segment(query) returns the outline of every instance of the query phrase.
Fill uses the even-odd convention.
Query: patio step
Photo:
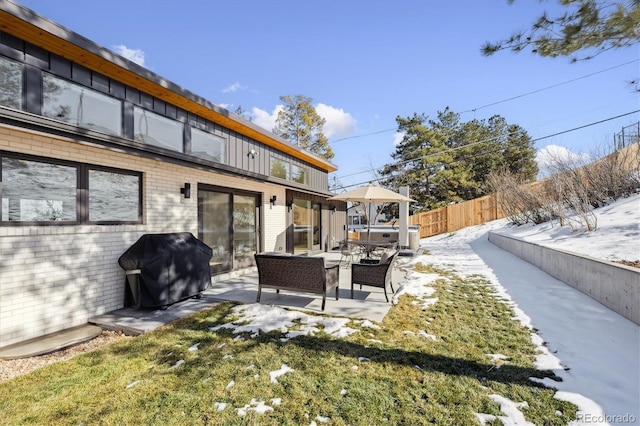
[[[0,359],[14,359],[32,357],[46,354],[93,339],[102,332],[102,328],[88,324],[83,325],[63,330],[15,344],[0,348]]]

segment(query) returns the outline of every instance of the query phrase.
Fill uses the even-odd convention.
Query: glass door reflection
[[[256,198],[253,196],[235,195],[233,205],[233,223],[234,269],[249,267],[255,265],[254,255],[257,249],[256,208]]]
[[[309,200],[293,199],[293,231],[294,253],[300,253],[321,250],[320,225],[321,207],[319,203],[313,203]]]
[[[212,249],[213,255],[210,263],[211,273],[215,275],[224,272],[229,272],[232,268],[232,240],[233,230],[231,224],[231,207],[232,194],[204,190],[200,189],[198,192],[199,222],[199,238]]]
[[[259,199],[257,195],[241,194],[211,190],[199,186],[198,193],[198,204],[199,238],[212,248],[213,254],[210,265],[212,275],[248,267],[255,265],[254,253],[258,250],[259,232],[258,225],[259,209]]]

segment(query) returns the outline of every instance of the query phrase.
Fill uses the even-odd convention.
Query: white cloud
[[[320,103],[315,107],[317,113],[326,121],[322,131],[328,138],[335,137],[343,137],[352,134],[355,130],[356,121],[351,115],[343,110]],[[281,104],[275,106],[271,113],[256,107],[253,108],[251,113],[254,123],[270,131],[274,128],[279,112],[285,107]]]
[[[233,83],[222,90],[223,93],[229,93],[236,92],[242,90],[246,90],[248,86],[242,84],[238,82]]]
[[[404,139],[405,133],[401,132],[396,132],[393,136],[393,142],[394,146],[398,146],[402,141]]]
[[[340,108],[335,108],[331,106],[320,103],[315,107],[317,113],[326,120],[325,124],[323,128],[323,132],[327,138],[336,137],[344,137],[353,134],[355,129],[356,121],[351,115]]]
[[[143,50],[137,49],[131,49],[122,44],[114,47],[114,51],[118,54],[131,61],[141,66],[145,66],[145,54]]]
[[[537,151],[535,158],[540,172],[540,176],[546,176],[553,173],[560,166],[565,166],[573,167],[583,165],[589,162],[590,158],[588,154],[577,154],[564,147],[556,145],[549,145]]]
[[[253,123],[271,132],[275,126],[275,123],[278,116],[278,112],[283,109],[283,105],[276,105],[276,106],[271,113],[256,107],[252,108],[251,114],[253,119]]]

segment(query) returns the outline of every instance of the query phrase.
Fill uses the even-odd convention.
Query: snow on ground
[[[572,232],[569,226],[560,227],[557,222],[534,225],[529,224],[516,227],[511,227],[506,225],[498,230],[501,234],[508,235],[542,245],[610,261],[617,260],[624,260],[631,261],[640,260],[640,194],[618,200],[610,205],[595,210],[597,221],[597,229],[593,232]]]
[[[499,294],[510,301],[518,319],[525,325],[532,328],[532,339],[542,351],[536,362],[537,368],[554,370],[563,382],[543,381],[545,385],[558,389],[556,398],[572,402],[580,408],[578,419],[570,424],[640,424],[640,327],[575,289],[555,279],[531,265],[491,244],[487,238],[487,231],[492,230],[522,238],[535,243],[607,260],[640,260],[639,246],[640,226],[640,194],[595,210],[599,228],[591,233],[573,233],[567,228],[545,224],[535,226],[511,227],[503,220],[421,240],[421,247],[430,252],[413,260],[452,269],[462,276],[480,274],[491,280]]]
[[[557,390],[555,397],[579,406],[578,420],[570,421],[569,425],[598,424],[640,424],[640,327],[582,293],[555,279],[531,265],[491,244],[487,238],[487,231],[494,230],[540,244],[608,260],[640,260],[639,244],[640,230],[640,194],[596,210],[598,229],[593,233],[571,232],[570,228],[544,224],[533,226],[511,227],[503,220],[421,240],[421,248],[428,250],[428,254],[420,255],[404,266],[409,272],[393,297],[394,304],[402,293],[414,296],[424,309],[439,301],[429,284],[441,276],[434,274],[424,274],[409,270],[418,262],[453,270],[462,277],[479,274],[491,281],[498,295],[513,307],[516,319],[532,330],[532,342],[540,349],[535,363],[538,369],[553,370],[562,382],[534,379]],[[209,330],[230,329],[237,334],[248,332],[253,336],[275,330],[288,334],[285,338],[317,333],[320,329],[336,337],[344,337],[359,330],[347,326],[351,320],[344,318],[327,318],[260,304],[235,306],[238,320],[215,327]],[[520,408],[526,409],[527,401],[516,402],[492,393],[491,398],[499,405],[503,415],[497,417],[503,424],[528,425]],[[236,411],[242,417],[249,411],[263,413],[274,409],[263,401],[253,400]],[[270,373],[271,381],[277,384],[277,376],[294,371],[285,365]],[[502,354],[487,354],[497,367],[509,361]],[[475,413],[482,425],[496,417],[483,413]],[[325,423],[330,419],[318,415],[310,424]],[[351,321],[362,328],[377,326],[369,322]],[[224,410],[227,404],[215,403],[218,410]],[[421,336],[436,339],[422,330]],[[272,400],[270,405],[279,405],[280,401]],[[359,357],[359,362],[367,362],[367,358]]]
[[[234,334],[251,333],[251,338],[259,336],[259,332],[267,333],[276,330],[286,335],[283,339],[288,339],[303,335],[313,335],[320,331],[319,325],[324,333],[337,337],[345,337],[358,331],[345,325],[352,321],[348,318],[323,317],[315,315],[311,315],[298,311],[255,303],[246,305],[240,305],[233,308],[235,314],[239,316],[238,320],[210,328],[209,331],[216,331],[223,328],[232,330]]]

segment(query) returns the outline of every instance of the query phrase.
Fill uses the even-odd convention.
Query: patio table
[[[347,243],[353,245],[360,246],[365,253],[367,258],[370,258],[373,251],[378,248],[393,248],[397,244],[396,242],[382,241],[371,241],[351,240],[347,240]]]

